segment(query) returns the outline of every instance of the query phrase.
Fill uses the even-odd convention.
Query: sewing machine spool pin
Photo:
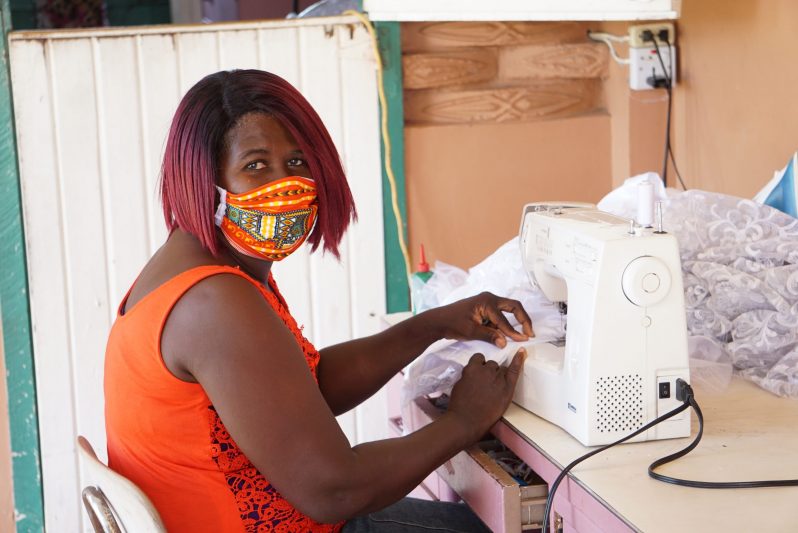
[[[650,229],[649,227],[641,225],[634,220],[636,219],[629,219],[629,227],[628,234],[632,236],[639,236],[644,235],[646,230]]]
[[[657,201],[655,205],[657,228],[657,230],[653,233],[658,234],[665,234],[668,232],[664,231],[663,222],[663,201]]]

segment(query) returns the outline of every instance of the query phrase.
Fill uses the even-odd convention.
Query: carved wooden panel
[[[572,115],[596,108],[600,97],[600,89],[598,80],[540,80],[516,87],[478,90],[446,91],[437,90],[407,91],[405,98],[405,118],[408,123],[455,124],[528,121]]]
[[[495,77],[497,73],[497,58],[496,50],[483,48],[458,51],[432,53],[412,54],[403,56],[403,72],[405,89],[423,89],[485,82]]]
[[[442,47],[519,45],[523,44],[577,42],[585,40],[588,27],[586,23],[574,22],[509,22],[489,21],[487,22],[415,22],[402,24],[402,46],[404,51],[428,50]]]
[[[608,51],[606,46],[596,43],[577,43],[573,44],[529,45],[523,46],[503,47],[499,54],[499,80],[516,80],[550,78],[603,78],[607,76],[608,68]]]

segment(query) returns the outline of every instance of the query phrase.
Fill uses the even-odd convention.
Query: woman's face
[[[280,122],[272,116],[261,113],[250,113],[241,117],[236,125],[228,131],[221,159],[220,186],[233,194],[240,194],[257,188],[269,182],[289,176],[311,177],[306,160],[296,141]]]

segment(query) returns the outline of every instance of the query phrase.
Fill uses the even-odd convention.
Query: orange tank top
[[[193,286],[207,277],[220,274],[230,274],[244,277],[256,286],[293,333],[315,378],[320,355],[300,331],[270,275],[269,280],[270,292],[237,268],[218,266],[204,266],[188,270],[173,278],[148,294],[122,316],[126,295],[110,333],[106,351],[104,384],[109,466],[138,485],[155,505],[170,533],[195,532],[339,531],[343,524],[327,525],[318,523],[303,514],[286,501],[244,455],[230,436],[200,384],[185,382],[175,377],[166,367],[160,352],[161,337],[166,320],[177,301]]]

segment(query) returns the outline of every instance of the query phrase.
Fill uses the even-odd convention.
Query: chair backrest
[[[98,459],[90,443],[83,436],[78,436],[77,441],[79,454],[93,483],[82,490],[82,498],[96,533],[143,532],[161,533],[166,531],[157,511],[144,493],[131,481],[112,470]]]

